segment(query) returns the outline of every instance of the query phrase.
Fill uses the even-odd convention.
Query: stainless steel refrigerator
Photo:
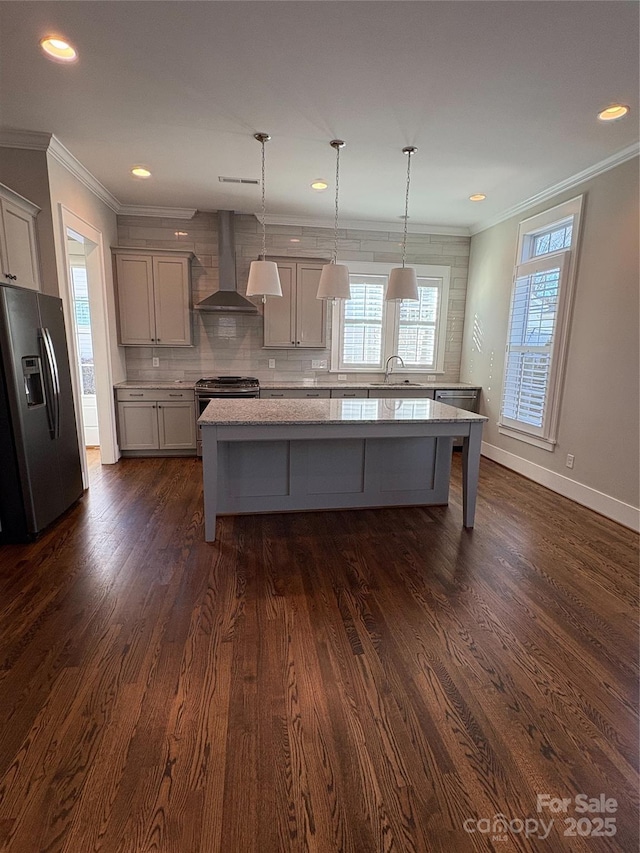
[[[61,299],[14,286],[0,286],[0,508],[1,540],[9,542],[25,542],[34,539],[80,497],[83,490],[77,431]]]

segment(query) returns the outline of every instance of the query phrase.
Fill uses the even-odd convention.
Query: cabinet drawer
[[[395,388],[373,389],[369,390],[369,397],[378,399],[382,398],[419,399],[434,399],[434,391],[430,389],[418,388],[406,388],[399,387]]]
[[[156,400],[162,402],[179,402],[181,401],[195,403],[195,392],[187,389],[177,390],[166,389],[154,391]]]
[[[116,399],[119,401],[130,401],[135,402],[146,401],[155,402],[158,398],[157,396],[159,392],[152,389],[130,388],[125,389],[119,388],[116,391]]]
[[[195,402],[195,395],[193,390],[189,389],[168,389],[116,388],[116,399],[119,401],[134,401],[173,402]]]
[[[311,398],[315,399],[322,398],[330,398],[330,393],[329,389],[286,389],[260,390],[260,397],[264,399],[284,398],[289,399],[296,399]]]
[[[365,389],[332,389],[329,395],[333,398],[365,399],[369,397],[369,392]]]

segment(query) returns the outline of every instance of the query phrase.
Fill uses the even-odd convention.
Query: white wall
[[[53,157],[48,154],[48,170],[50,193],[50,207],[52,214],[57,266],[61,293],[66,286],[67,276],[65,248],[66,238],[63,228],[61,206],[101,234],[103,248],[101,261],[104,278],[104,310],[100,310],[105,319],[104,330],[94,328],[94,346],[101,449],[103,462],[115,462],[118,456],[112,388],[112,384],[123,380],[126,376],[124,351],[117,343],[116,309],[111,254],[110,248],[117,243],[117,225],[115,212],[93,193]],[[92,325],[96,315],[92,304]]]
[[[36,220],[36,225],[41,272],[41,289],[43,293],[59,297],[59,288],[53,230],[46,151],[40,150],[32,150],[8,148],[1,147],[0,152],[0,182],[37,205],[41,208]]]
[[[639,347],[639,300],[638,237],[639,231],[638,162],[637,157],[552,199],[472,237],[460,379],[483,385],[483,412],[489,417],[484,436],[486,454],[536,480],[631,526],[637,525],[639,496],[639,404],[638,381]],[[585,197],[575,293],[556,451],[549,452],[498,433],[508,315],[519,221],[582,193]],[[575,467],[569,470],[565,464],[567,453],[575,454]]]

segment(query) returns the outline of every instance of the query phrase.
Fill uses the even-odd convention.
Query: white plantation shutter
[[[420,368],[424,370],[435,370],[437,351],[437,323],[442,281],[438,280],[418,278],[418,301],[403,301],[400,306],[397,339],[397,354],[401,356],[407,368]]]
[[[343,335],[340,368],[359,367],[365,366],[374,369],[382,367],[384,290],[387,280],[386,276],[371,275],[367,276],[350,276],[351,298],[344,303]]]
[[[517,266],[513,288],[507,341],[502,408],[501,425],[544,438],[549,436],[548,413],[553,391],[554,344],[563,308],[566,275],[569,263],[570,252],[560,252],[529,261]]]

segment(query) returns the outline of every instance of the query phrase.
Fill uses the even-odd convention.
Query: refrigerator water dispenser
[[[22,358],[22,366],[24,381],[24,385],[27,403],[28,408],[44,405],[45,401],[43,388],[42,377],[41,361],[39,357],[32,356]]]

